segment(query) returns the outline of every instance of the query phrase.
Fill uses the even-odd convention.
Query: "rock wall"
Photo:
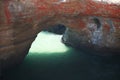
[[[82,44],[86,46],[90,45],[90,48],[94,45],[101,47],[108,47],[114,51],[120,49],[120,31],[119,33],[120,27],[120,5],[118,4],[111,4],[102,2],[98,2],[90,0],[68,0],[64,1],[58,0],[0,0],[0,51],[0,66],[2,70],[5,68],[11,67],[11,66],[19,64],[24,58],[27,54],[30,47],[38,32],[39,32],[44,29],[54,25],[61,24],[67,26],[68,28],[63,38],[64,42],[67,42],[73,45],[77,45],[78,46]],[[98,20],[94,20],[94,19],[90,20],[91,18],[90,16],[102,18],[100,17],[104,17],[102,21],[104,22],[99,22]],[[111,20],[112,20],[113,23],[111,23]],[[108,20],[106,19],[110,19],[110,20]],[[66,37],[69,36],[68,38]]]

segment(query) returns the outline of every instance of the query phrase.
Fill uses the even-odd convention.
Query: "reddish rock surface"
[[[87,36],[89,36],[91,31],[89,28],[88,24],[90,24],[91,26],[92,20],[90,20],[91,16],[92,18],[96,17],[103,22],[101,22],[101,23],[103,27],[102,31],[104,35],[103,38],[102,43],[103,41],[102,46],[107,47],[114,50],[115,51],[120,49],[120,4],[111,4],[106,2],[102,2],[90,0],[67,0],[64,2],[61,0],[1,0],[0,3],[0,51],[0,65],[2,69],[9,66],[17,64],[23,60],[29,49],[38,32],[39,32],[43,29],[57,24],[61,24],[66,26],[72,30],[76,33],[80,34],[84,34],[81,36],[86,38],[82,41],[87,41],[92,40],[92,38]],[[111,40],[107,40],[109,39],[105,37],[109,37],[113,39]],[[101,46],[102,45],[94,44],[97,46]],[[88,44],[93,45],[93,42]]]

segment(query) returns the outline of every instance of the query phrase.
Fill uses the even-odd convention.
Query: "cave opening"
[[[34,42],[33,42],[29,51],[29,53],[39,53],[40,54],[49,53],[47,54],[52,53],[61,53],[59,52],[63,53],[67,51],[68,49],[68,47],[63,44],[62,41],[62,36],[63,36],[66,29],[67,28],[63,25],[59,24],[58,25],[45,29],[39,33],[38,33],[37,37]]]

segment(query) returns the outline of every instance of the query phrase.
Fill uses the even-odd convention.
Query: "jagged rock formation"
[[[39,32],[44,29],[54,25],[61,24],[66,26],[69,28],[66,32],[63,39],[65,43],[66,41],[72,43],[72,45],[83,45],[88,46],[91,48],[94,44],[97,48],[101,50],[102,49],[98,47],[108,48],[113,50],[112,51],[120,50],[120,18],[120,5],[116,3],[117,4],[112,4],[101,2],[89,0],[67,0],[63,1],[59,0],[1,0],[0,3],[0,54],[0,65],[1,69],[9,67],[15,65],[19,64],[24,58],[27,54],[32,42],[33,42],[38,32]],[[99,21],[102,17],[103,22]],[[68,34],[70,37],[67,38]],[[91,16],[93,16],[91,21]],[[96,17],[98,18],[93,18]]]

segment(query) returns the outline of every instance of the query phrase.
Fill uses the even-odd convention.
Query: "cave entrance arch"
[[[58,25],[54,25],[54,26],[43,29],[42,31],[38,33],[36,38],[33,42],[30,49],[29,48],[29,53],[32,53],[30,54],[35,53],[40,53],[38,54],[42,53],[40,54],[49,53],[63,53],[67,51],[68,49],[68,47],[63,44],[62,38],[64,34],[67,27],[61,24],[56,24]]]

